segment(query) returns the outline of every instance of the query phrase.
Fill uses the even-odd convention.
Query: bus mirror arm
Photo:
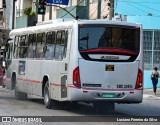
[[[5,52],[9,51],[8,50],[9,45],[8,42],[5,44]]]
[[[7,41],[7,42],[14,39],[11,38],[8,38]]]

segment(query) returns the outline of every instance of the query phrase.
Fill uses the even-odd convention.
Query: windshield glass
[[[122,49],[130,51],[139,52],[140,40],[140,28],[133,27],[129,26],[120,26],[102,25],[96,25],[88,24],[86,25],[82,25],[84,26],[79,25],[79,50],[82,51],[92,49],[102,48],[105,49]]]

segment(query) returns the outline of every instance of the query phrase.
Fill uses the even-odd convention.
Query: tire
[[[49,85],[48,81],[47,81],[44,88],[44,104],[46,108],[51,109],[52,107],[53,100],[51,100],[50,95],[49,89]]]
[[[112,112],[116,111],[115,110],[115,103],[113,102],[95,102],[93,103],[95,111],[99,113]]]
[[[0,77],[0,84],[2,87],[3,84],[3,80],[1,75]]]
[[[27,93],[19,92],[17,87],[16,78],[13,79],[13,83],[15,86],[15,98],[18,100],[26,100],[27,98]]]
[[[2,82],[2,87],[5,88],[5,86]]]

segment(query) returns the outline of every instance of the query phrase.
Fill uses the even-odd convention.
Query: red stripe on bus
[[[115,89],[108,89],[94,88],[83,88],[81,89],[85,91],[86,90],[96,90],[109,91],[134,91],[134,89],[117,89],[119,90]],[[80,89],[78,88],[73,85],[69,85],[68,88],[73,88]]]
[[[31,82],[37,83],[41,83],[41,81],[37,80],[33,80],[21,78],[18,78],[18,80],[21,80]]]
[[[65,85],[57,84],[58,83],[53,83],[50,85],[57,86],[64,86],[65,88]]]
[[[91,90],[95,90],[108,91],[134,91],[134,89],[117,89],[119,90],[115,89],[108,89],[94,88],[80,88],[84,91]],[[69,85],[68,88],[72,88],[81,89],[79,88],[78,88],[72,85]],[[140,89],[139,88],[139,90],[140,90]]]
[[[105,48],[99,48],[95,49],[81,50],[80,52],[88,53],[92,52],[91,53],[93,52],[102,53],[120,53],[125,54],[138,55],[138,53],[137,52],[133,52],[121,49]]]
[[[22,78],[18,78],[18,80],[24,80]]]
[[[53,83],[50,85],[57,86],[62,86],[59,84]]]
[[[81,89],[76,87],[77,86],[72,85],[68,85],[68,88],[74,88]]]
[[[134,89],[107,89],[95,88],[81,88],[84,90],[96,90],[109,91],[134,91]]]
[[[134,91],[134,89],[109,89],[95,88],[77,88],[76,86],[72,85],[68,85],[68,88],[72,88],[81,89],[85,91],[86,90],[95,90],[108,91]],[[37,83],[41,83],[41,81],[36,80],[32,80],[20,78],[17,79],[20,80],[32,82]],[[64,85],[59,84],[55,83],[50,84],[54,86],[60,86],[58,87],[62,86],[66,86]],[[139,88],[141,89],[135,89],[138,90],[143,90],[143,88]]]

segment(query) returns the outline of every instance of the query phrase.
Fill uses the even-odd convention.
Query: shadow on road
[[[104,111],[100,111],[100,112],[95,110],[93,106],[93,104],[89,103],[91,104],[84,103],[78,102],[80,103],[70,102],[63,102],[53,101],[53,104],[51,110],[65,110],[70,112],[75,113],[79,115],[99,115],[97,116],[101,115],[108,116],[112,115],[113,117],[113,115],[118,116],[124,116],[126,115],[119,112],[116,111],[112,112]],[[29,101],[33,101],[32,102],[44,105],[43,100],[44,99],[29,99]]]

